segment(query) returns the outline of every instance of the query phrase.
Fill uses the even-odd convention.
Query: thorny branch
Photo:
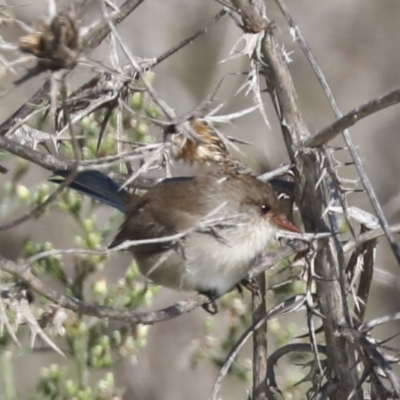
[[[262,324],[258,329],[254,331],[253,336],[253,392],[252,397],[254,400],[263,399],[264,394],[267,390],[267,383],[266,379],[267,373],[268,348],[267,335],[267,324]],[[253,292],[252,296],[253,318],[253,323],[256,323],[267,311],[266,299],[264,293],[266,293],[266,279],[265,274],[261,274],[253,281],[257,286],[257,290]]]
[[[354,163],[363,187],[367,194],[388,240],[397,262],[400,267],[400,247],[397,243],[395,238],[390,231],[388,223],[364,167],[360,156],[353,141],[348,129],[344,129],[342,132],[343,137],[351,157]],[[310,63],[327,97],[337,119],[340,121],[343,115],[338,105],[334,95],[325,77],[314,56],[305,42],[297,25],[295,25],[282,0],[276,0],[287,19],[291,20],[291,26],[296,32],[296,38]],[[385,98],[375,101],[370,105],[366,104],[365,109],[361,107],[363,112],[370,112],[379,107],[387,101],[389,106],[393,101],[398,102],[398,93],[392,92]],[[310,138],[304,138],[306,142]]]
[[[279,359],[288,354],[292,352],[312,352],[313,350],[311,344],[307,343],[293,343],[281,347],[275,351],[269,356],[268,361],[268,381],[269,385],[278,390],[278,386],[275,377],[274,368],[278,363]],[[326,355],[326,346],[318,345],[317,348],[318,353]],[[315,377],[310,376],[306,379],[314,379]]]
[[[0,136],[5,135],[15,122],[28,116],[35,108],[37,106],[43,102],[46,98],[50,89],[50,80],[48,79],[35,93],[34,95],[17,110],[0,126]],[[96,24],[94,28],[88,32],[82,39],[84,51],[89,52],[97,48],[110,33],[110,28],[107,23],[103,23],[99,24]],[[113,22],[117,25],[120,23],[134,11],[144,0],[127,0],[120,8],[120,12]],[[85,5],[82,2],[82,7]]]
[[[213,386],[209,400],[214,400],[218,399],[218,395],[222,385],[223,380],[227,374],[235,359],[243,347],[255,331],[267,321],[277,315],[284,315],[289,313],[298,311],[304,305],[304,296],[295,296],[279,304],[264,314],[249,327],[241,336],[237,341],[234,347],[229,352],[220,370],[216,380]],[[270,398],[270,389],[266,387],[266,396]]]
[[[284,354],[295,350],[314,351],[314,360],[309,364],[310,372],[307,377],[313,384],[307,396],[337,399],[345,397],[362,398],[363,384],[370,378],[375,391],[384,387],[383,377],[376,372],[381,370],[392,385],[393,393],[384,392],[386,397],[399,395],[400,383],[385,355],[383,345],[375,342],[367,335],[374,326],[399,319],[399,315],[389,316],[365,324],[363,320],[372,278],[375,244],[373,240],[383,235],[388,236],[395,251],[396,244],[391,233],[400,232],[399,225],[388,227],[347,130],[344,135],[365,187],[376,209],[382,228],[368,227],[361,222],[362,233],[356,236],[350,223],[351,215],[346,203],[346,190],[336,172],[337,166],[327,143],[338,134],[364,117],[400,102],[399,89],[365,104],[342,117],[322,72],[283,2],[276,0],[294,32],[297,40],[309,59],[331,102],[338,120],[312,137],[299,110],[296,93],[285,55],[276,42],[274,31],[261,1],[237,0],[216,0],[225,6],[211,21],[188,38],[152,60],[140,60],[130,53],[115,27],[145,0],[125,2],[120,8],[109,13],[103,6],[103,21],[86,30],[82,38],[82,47],[86,55],[95,48],[111,33],[115,51],[116,43],[120,46],[131,64],[127,69],[121,68],[114,53],[113,70],[93,61],[97,69],[104,72],[82,86],[58,106],[57,136],[34,130],[25,125],[48,95],[50,84],[49,80],[18,110],[0,126],[0,148],[51,171],[76,167],[76,171],[126,164],[133,187],[147,189],[158,181],[143,176],[165,153],[166,143],[133,146],[124,153],[120,144],[116,155],[81,161],[76,137],[73,133],[74,124],[99,109],[108,110],[100,128],[98,146],[111,113],[118,108],[120,133],[122,110],[133,113],[125,101],[126,95],[136,91],[148,93],[168,121],[149,120],[163,127],[172,137],[184,133],[184,142],[195,139],[200,146],[206,144],[198,128],[212,128],[214,149],[225,153],[228,140],[214,128],[212,118],[217,109],[207,114],[205,110],[211,102],[207,99],[192,115],[179,118],[154,90],[145,73],[205,32],[227,12],[243,32],[246,43],[244,53],[250,57],[251,69],[246,86],[257,95],[262,92],[259,76],[263,76],[277,114],[292,166],[284,166],[258,178],[269,179],[292,170],[296,184],[295,200],[307,231],[325,236],[312,244],[295,240],[261,258],[249,273],[249,279],[257,278],[261,288],[261,297],[254,296],[253,325],[244,333],[231,350],[219,373],[210,398],[216,400],[224,378],[243,345],[253,335],[254,362],[253,369],[253,399],[275,398],[274,389],[278,390],[273,373],[273,364]],[[11,274],[28,287],[59,306],[83,314],[135,323],[150,324],[170,319],[191,311],[210,300],[200,294],[159,311],[143,312],[96,306],[51,290],[30,271],[31,264],[45,257],[66,254],[105,254],[143,243],[143,241],[125,242],[113,250],[52,250],[40,253],[18,264],[0,256],[0,270]],[[307,251],[309,256],[302,273],[308,275],[308,285],[305,295],[284,301],[266,312],[264,272],[276,263],[296,254],[294,265]],[[307,308],[310,343],[298,343],[279,349],[268,357],[265,322],[272,317]],[[37,144],[52,140],[56,149],[60,140],[71,140],[59,137],[68,130],[72,132],[74,160],[64,160],[58,155],[46,154],[35,149]],[[353,237],[344,243],[337,232],[337,220],[331,216],[338,197]],[[62,185],[43,203],[15,220],[0,226],[0,230],[10,228],[39,215],[61,190]],[[324,328],[326,347],[317,344],[314,318],[321,318]],[[26,146],[18,134],[29,128],[34,148]],[[108,173],[120,183],[129,183],[128,174]],[[347,295],[352,293],[356,309],[354,317],[347,303]],[[180,241],[189,231],[156,241]],[[129,163],[139,158],[143,165],[134,172]],[[0,322],[7,324],[2,308],[0,296]],[[356,369],[362,362],[364,369],[360,378]],[[219,121],[228,122],[234,117],[223,116]],[[326,354],[326,361],[317,359],[319,353]],[[335,188],[335,194],[330,193],[331,182]],[[5,137],[7,132],[13,133],[14,137]],[[0,165],[0,173],[8,172]],[[53,104],[42,106],[48,110]],[[212,221],[219,224],[227,221]]]
[[[389,93],[376,99],[374,99],[360,106],[338,119],[332,124],[305,141],[304,146],[307,147],[318,147],[328,143],[330,141],[345,130],[356,124],[358,121],[384,109],[400,103],[400,89],[397,89]]]
[[[322,171],[320,166],[321,154],[301,151],[301,142],[310,135],[297,106],[297,97],[289,70],[276,45],[272,32],[268,32],[266,36],[261,50],[264,62],[268,65],[267,85],[271,94],[281,122],[281,128],[292,163],[295,163],[298,171],[298,180],[300,191],[296,200],[303,218],[306,229],[313,232],[323,232],[327,230],[326,222],[321,217],[325,212],[329,202],[326,184],[319,184]],[[317,292],[320,302],[320,312],[326,317],[323,321],[328,351],[328,379],[337,379],[339,384],[333,398],[339,399],[347,393],[351,393],[357,382],[357,373],[353,368],[355,361],[351,343],[337,337],[334,333],[339,325],[343,323],[349,313],[346,304],[346,296],[342,296],[344,291],[339,283],[340,264],[331,241],[320,242],[315,259],[315,273],[323,279],[317,282]]]
[[[323,176],[324,156],[329,162],[328,171],[335,184],[341,189],[340,183],[336,176],[331,159],[323,151],[305,152],[302,145],[310,136],[297,105],[297,97],[284,56],[278,49],[271,29],[266,29],[268,20],[260,2],[243,1],[231,1],[231,10],[241,18],[233,17],[245,34],[249,32],[259,36],[253,49],[252,58],[265,66],[266,84],[281,123],[281,127],[289,155],[298,172],[297,179],[300,189],[296,199],[307,230],[321,232],[327,231],[326,225],[322,216],[326,215],[331,203],[328,187],[329,182]],[[337,380],[338,384],[330,395],[336,399],[351,395],[361,400],[362,394],[357,385],[357,372],[353,367],[356,361],[354,345],[344,337],[338,337],[333,333],[344,323],[353,326],[347,301],[347,283],[345,273],[344,254],[335,229],[330,218],[331,227],[336,239],[336,252],[330,241],[320,242],[315,259],[315,273],[323,280],[317,280],[317,292],[320,302],[321,311],[325,318],[323,321],[328,351],[328,364],[327,374],[328,380]],[[364,172],[349,135],[345,133],[345,138],[360,175]],[[384,230],[389,238],[396,255],[396,245],[390,234],[387,224],[378,206],[374,205]],[[368,178],[364,175],[361,181],[372,199],[373,191],[369,184]],[[263,24],[265,33],[251,28],[259,25],[260,18],[265,18]],[[343,194],[339,192],[343,209],[347,209]],[[326,84],[324,88],[329,92],[329,98],[334,99]],[[318,68],[315,72],[321,80]],[[252,17],[258,13],[257,18]],[[336,107],[335,112],[339,112]]]
[[[202,295],[198,295],[186,300],[178,302],[174,305],[162,310],[150,312],[142,312],[136,311],[115,309],[86,303],[74,298],[69,297],[50,289],[36,277],[32,273],[30,269],[24,264],[19,265],[12,261],[0,256],[0,270],[12,274],[23,282],[31,289],[59,306],[69,309],[75,312],[98,317],[103,318],[125,321],[132,323],[151,324],[158,322],[165,321],[191,311],[210,301],[207,297]],[[294,254],[307,248],[307,244],[301,241],[294,245],[285,246],[280,249],[270,253],[259,261],[259,265],[255,266],[256,273],[250,272],[250,276],[254,276],[266,270],[289,256]],[[93,251],[88,254],[98,254],[110,252],[109,250],[101,252]],[[76,254],[76,250],[70,252]],[[34,261],[33,257],[30,262]],[[90,251],[85,251],[86,254]]]

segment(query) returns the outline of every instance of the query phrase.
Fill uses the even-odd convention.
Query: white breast
[[[185,272],[182,278],[181,290],[214,291],[219,294],[225,293],[245,278],[255,259],[266,249],[268,244],[275,239],[275,227],[264,220],[260,221],[256,225],[248,223],[239,225],[233,228],[229,228],[229,232],[226,230],[218,231],[224,240],[223,242],[210,234],[200,233],[194,233],[187,237],[186,241],[185,266]],[[226,239],[229,235],[229,241]]]

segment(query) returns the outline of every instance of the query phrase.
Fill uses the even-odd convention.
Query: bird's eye
[[[270,207],[265,204],[264,203],[261,207],[261,210],[262,214],[266,214],[270,211]]]

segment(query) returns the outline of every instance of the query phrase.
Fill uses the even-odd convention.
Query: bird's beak
[[[279,215],[273,217],[272,219],[275,224],[280,228],[290,231],[298,233],[302,233],[300,229],[286,218],[283,214],[277,214]]]

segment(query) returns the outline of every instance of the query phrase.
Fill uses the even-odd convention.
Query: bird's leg
[[[209,299],[209,302],[202,305],[202,308],[207,312],[212,315],[215,315],[218,311],[218,307],[215,300],[218,296],[214,290],[209,290],[207,291],[199,291],[199,294],[201,294],[205,296]]]
[[[243,297],[243,287],[241,283],[237,283],[239,284],[236,284],[235,288],[236,288],[241,297]]]
[[[243,287],[247,289],[253,294],[260,297],[261,295],[260,289],[259,286],[256,281],[251,281],[247,279],[242,279],[236,286],[236,288],[240,294],[241,295],[243,295]]]

